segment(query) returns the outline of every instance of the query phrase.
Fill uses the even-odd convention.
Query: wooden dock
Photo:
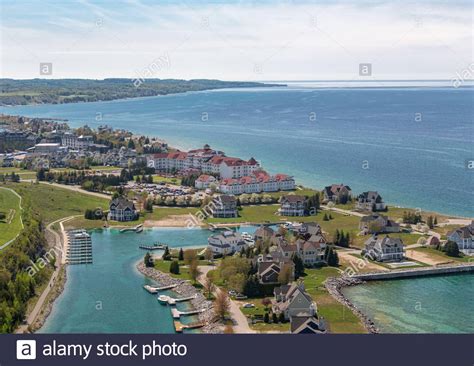
[[[152,294],[156,294],[158,291],[162,291],[171,289],[177,286],[177,284],[171,284],[173,285],[169,285],[160,287],[154,287],[149,285],[145,285],[143,286],[145,290]]]
[[[163,304],[174,305],[178,302],[190,301],[196,297],[196,295],[193,295],[188,297],[178,298],[174,298],[170,296],[166,295],[161,295],[159,296],[158,297],[158,301]]]
[[[142,249],[151,251],[156,250],[164,250],[169,247],[167,246],[169,245],[162,243],[158,242],[158,243],[151,245],[139,245],[139,248]]]
[[[179,319],[181,316],[194,315],[201,313],[205,311],[205,309],[194,310],[184,311],[180,311],[175,308],[172,308],[171,311],[172,315],[174,319]]]
[[[125,228],[120,229],[119,232],[121,233],[130,232],[134,232],[139,233],[143,231],[143,224],[140,224],[133,227]]]
[[[174,323],[175,331],[179,333],[182,333],[184,329],[193,329],[200,328],[206,325],[204,324],[206,323],[198,322],[188,324],[184,324],[177,320],[174,320]]]

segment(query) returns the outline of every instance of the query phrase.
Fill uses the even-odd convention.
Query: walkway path
[[[238,304],[234,300],[230,299],[230,315],[234,323],[233,327],[234,333],[242,334],[251,333],[256,333],[256,331],[252,330],[249,325],[246,317],[241,311]],[[206,278],[209,271],[217,267],[208,265],[206,266],[198,266],[201,272],[197,280],[202,284],[204,284]],[[224,290],[217,288],[213,295],[215,295],[219,292]]]
[[[65,240],[66,236],[63,225],[63,222],[70,220],[78,216],[77,215],[59,219],[47,225],[46,230],[53,235],[54,241],[51,246],[50,251],[52,248],[59,247],[63,249],[55,251],[54,252],[57,256],[56,265],[55,269],[45,289],[38,299],[34,307],[26,319],[26,323],[17,328],[16,333],[23,333],[27,331],[29,325],[33,324],[41,310],[47,297],[54,286],[60,271],[65,262],[66,250],[65,241],[61,242],[61,236],[57,232],[52,229],[53,225],[59,223],[62,231],[63,240]]]
[[[44,181],[39,181],[40,184],[51,185],[56,187],[65,189],[80,193],[86,194],[88,195],[106,199],[109,200],[112,198],[108,195],[103,193],[88,191],[83,189],[79,186],[75,185],[65,185],[56,183],[52,183]],[[36,180],[28,179],[23,180],[22,178],[21,182],[36,182]]]
[[[340,213],[355,216],[359,217],[363,217],[367,215],[367,214],[362,213],[354,211],[342,209],[334,207],[328,207],[325,205],[321,205],[320,208],[324,210],[337,212]]]

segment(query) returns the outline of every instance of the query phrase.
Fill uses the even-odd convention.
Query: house
[[[312,236],[322,234],[322,230],[321,227],[318,223],[314,222],[306,222],[308,223],[303,223],[299,226],[297,228],[295,232],[297,235],[307,240],[308,239]]]
[[[474,220],[469,225],[462,227],[448,233],[446,238],[449,240],[457,243],[459,250],[463,253],[467,255],[474,255]]]
[[[323,321],[316,316],[298,315],[300,316],[295,316],[291,317],[290,322],[290,330],[292,334],[321,334],[326,332],[325,326]]]
[[[345,204],[351,198],[352,194],[350,187],[342,184],[333,184],[330,186],[326,186],[323,191],[323,203],[331,202]]]
[[[297,253],[303,262],[304,265],[309,267],[322,264],[325,260],[324,256],[327,244],[325,237],[321,233],[316,235],[312,235],[308,240],[300,239],[296,240]]]
[[[276,257],[267,257],[259,256],[257,263],[257,275],[258,279],[261,284],[280,284],[280,275],[281,271],[290,271],[290,281],[294,281],[294,265],[293,261],[288,259]]]
[[[203,174],[198,177],[195,182],[195,188],[198,189],[207,189],[212,185],[214,184],[215,185],[217,184],[217,180],[214,176],[210,175],[207,175]]]
[[[372,234],[383,233],[395,233],[400,232],[400,225],[386,216],[379,214],[374,213],[374,214],[369,215],[362,217],[359,224],[359,228],[363,234],[368,234],[368,233]]]
[[[390,238],[388,235],[379,237],[375,235],[368,239],[365,243],[365,247],[364,254],[367,255],[374,260],[381,262],[398,261],[402,261],[404,256],[403,243],[400,238]]]
[[[263,225],[262,225],[255,231],[254,235],[254,239],[255,241],[259,240],[264,241],[268,240],[274,236],[275,232],[274,230],[267,226]]]
[[[212,216],[215,218],[233,218],[238,216],[237,209],[237,202],[235,196],[227,195],[221,195],[216,199],[214,200],[211,208]]]
[[[213,235],[208,238],[208,247],[214,255],[230,255],[236,252],[241,252],[242,248],[246,249],[247,245],[240,233],[228,230],[221,233]]]
[[[138,214],[133,202],[123,197],[119,197],[112,200],[109,206],[109,220],[122,221],[132,221],[138,218]]]
[[[298,195],[287,195],[281,197],[281,206],[279,212],[281,216],[304,216],[305,212],[306,197]]]
[[[308,316],[310,317],[317,316],[317,306],[310,296],[305,290],[303,282],[294,282],[288,285],[283,285],[274,289],[274,298],[272,301],[272,311],[277,314],[283,313],[286,320],[290,320],[292,317],[303,316]]]
[[[356,204],[356,209],[364,211],[383,211],[387,208],[381,196],[375,191],[367,191],[359,195]]]

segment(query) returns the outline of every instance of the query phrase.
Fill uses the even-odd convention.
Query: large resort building
[[[67,232],[67,242],[66,262],[69,264],[89,264],[93,262],[92,255],[92,245],[91,236],[86,231],[82,229],[72,230]]]

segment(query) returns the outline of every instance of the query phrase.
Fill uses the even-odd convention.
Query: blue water
[[[164,138],[171,144],[183,148],[197,147],[208,143],[233,155],[245,158],[255,156],[269,172],[285,172],[294,175],[299,183],[316,188],[329,184],[343,182],[350,185],[356,193],[365,190],[378,190],[388,203],[437,211],[448,214],[474,217],[473,172],[466,169],[466,161],[474,157],[473,99],[474,89],[470,87],[455,89],[451,87],[339,88],[312,88],[310,84],[304,87],[268,88],[210,91],[115,101],[75,104],[5,107],[0,109],[4,113],[44,117],[67,118],[73,126],[106,124]],[[310,120],[313,112],[317,120]]]
[[[383,333],[474,333],[474,316],[471,306],[474,300],[474,275],[470,274],[460,275],[438,276],[374,282],[369,282],[365,284],[343,289],[344,294],[362,311],[372,319]]]
[[[205,246],[211,232],[207,230],[178,228],[157,228],[139,233],[120,233],[115,229],[92,231],[93,251],[93,265],[67,265],[67,280],[65,289],[55,302],[51,313],[39,333],[175,333],[169,307],[159,304],[155,295],[151,295],[142,288],[144,284],[156,284],[145,277],[136,270],[136,263],[141,260],[146,252],[138,248],[138,244],[149,244],[158,240],[174,247]],[[242,230],[252,233],[255,231],[255,227],[246,227]],[[183,322],[191,321],[192,317],[184,317]],[[178,305],[178,309],[187,305],[183,303]]]

